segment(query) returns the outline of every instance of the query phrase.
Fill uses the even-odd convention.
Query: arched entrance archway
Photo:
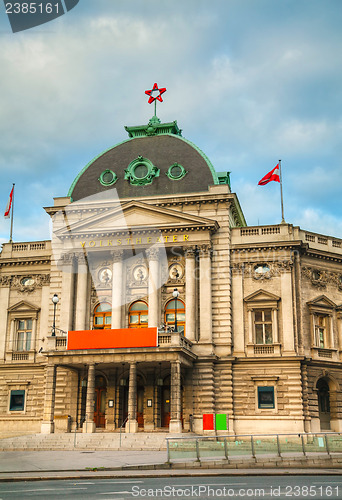
[[[318,398],[319,414],[320,424],[321,430],[330,430],[330,422],[331,418],[330,411],[330,394],[328,382],[323,378],[318,380],[316,387],[318,391]]]

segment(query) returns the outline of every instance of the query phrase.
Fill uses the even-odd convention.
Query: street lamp
[[[177,299],[179,295],[179,292],[177,288],[175,288],[173,292],[173,296],[175,300],[175,326],[174,331],[176,332],[178,331],[177,324]]]
[[[56,327],[55,323],[56,317],[56,308],[59,301],[58,295],[55,293],[52,298],[52,301],[54,305],[54,312],[53,323],[52,332],[52,336],[55,336],[55,331]]]

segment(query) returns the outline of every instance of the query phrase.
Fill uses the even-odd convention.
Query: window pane
[[[168,323],[173,322],[175,321],[175,317],[174,313],[170,313],[166,314],[166,322]]]
[[[32,319],[28,319],[27,321],[26,319],[26,327],[28,330],[32,330]]]
[[[95,319],[95,325],[103,325],[104,320],[103,316],[96,316]]]
[[[255,321],[260,322],[262,321],[262,311],[260,310],[256,310],[255,313]]]
[[[112,306],[108,303],[102,303],[98,305],[95,310],[97,312],[108,312],[112,310]]]
[[[25,347],[26,351],[29,351],[31,347],[31,332],[26,332],[26,343]]]
[[[177,312],[177,321],[185,321],[185,313],[178,313],[178,310]]]
[[[19,320],[18,325],[18,329],[20,330],[24,330],[25,328],[25,320]]]
[[[24,409],[25,390],[13,390],[12,392],[11,390],[10,401],[10,411],[23,411]]]
[[[258,324],[256,326],[255,324],[256,340],[256,344],[263,344],[263,326]]]
[[[139,322],[139,315],[130,315],[130,324],[138,324]]]
[[[267,322],[271,322],[272,320],[271,313],[271,309],[266,309],[264,312],[264,320]]]
[[[146,314],[141,314],[140,317],[140,322],[143,323],[148,323],[148,315]]]
[[[106,316],[105,319],[105,323],[106,325],[110,325],[111,323],[111,316]]]
[[[24,332],[20,332],[18,333],[18,337],[17,350],[19,351],[23,351],[24,345]]]
[[[265,344],[272,344],[272,325],[270,324],[265,324]]]
[[[133,303],[130,309],[132,311],[144,311],[148,309],[147,304],[141,301],[140,301]]]
[[[258,387],[258,407],[261,408],[273,408],[275,407],[274,400],[274,388],[272,387]]]

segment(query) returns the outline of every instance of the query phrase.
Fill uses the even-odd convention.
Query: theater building
[[[146,431],[203,432],[203,414],[227,414],[229,419],[229,433],[342,431],[342,240],[306,231],[291,224],[247,227],[236,193],[231,193],[229,173],[217,173],[210,161],[198,147],[183,137],[176,122],[162,123],[154,116],[146,126],[126,127],[128,139],[109,149],[90,162],[75,179],[67,195],[44,209],[52,219],[53,236],[51,241],[5,243],[0,256],[0,430],[51,433],[80,429],[84,432],[113,431],[123,427],[129,432]]]

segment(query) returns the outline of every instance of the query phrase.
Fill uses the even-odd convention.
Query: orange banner
[[[140,347],[156,347],[158,343],[157,327],[151,328],[142,328],[110,329],[71,331],[68,332],[67,346],[67,350],[101,349],[125,348]]]

